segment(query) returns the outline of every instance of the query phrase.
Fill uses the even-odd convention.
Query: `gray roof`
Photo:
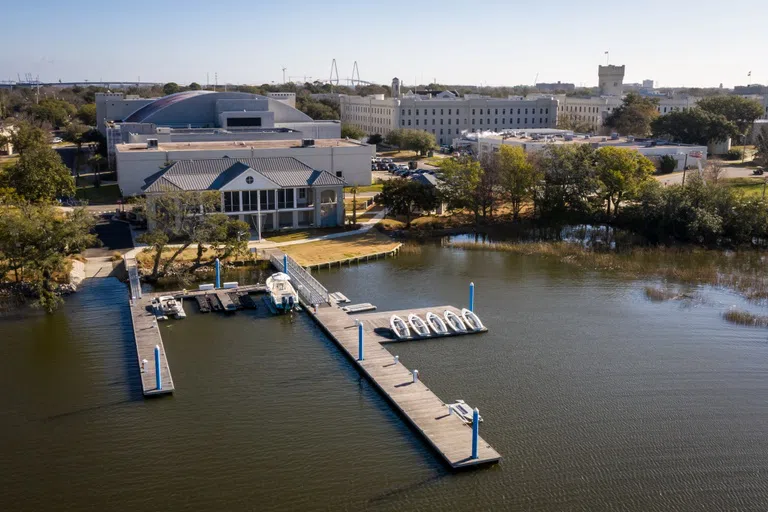
[[[440,181],[434,175],[427,173],[418,173],[411,176],[414,180],[425,185],[430,185],[435,187],[439,187],[441,185]]]
[[[146,192],[165,192],[183,190],[218,190],[244,172],[251,169],[261,174],[282,188],[316,186],[343,186],[345,181],[325,171],[315,170],[292,157],[267,157],[261,158],[185,160],[179,161],[145,179],[145,184],[142,188]]]

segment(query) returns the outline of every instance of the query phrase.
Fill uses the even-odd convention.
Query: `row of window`
[[[297,207],[294,200],[294,189],[281,189],[277,190],[242,191],[242,206],[240,201],[241,195],[241,191],[228,191],[223,193],[224,203],[224,211],[229,212],[267,210],[276,210],[275,205],[277,205],[277,209],[288,209]],[[299,188],[296,196],[300,199],[306,199],[306,188]]]
[[[560,108],[561,111],[584,113],[594,112],[595,113],[599,112],[599,107],[585,106],[567,105]]]
[[[407,115],[412,115],[412,109],[407,109],[403,108],[401,111],[401,115],[406,115],[406,109],[407,111]],[[529,113],[529,108],[523,108],[525,109],[517,108],[517,115],[521,114],[522,109],[526,115]],[[549,108],[539,108],[539,114],[549,114]],[[501,115],[506,115],[506,108],[501,108]],[[485,110],[481,107],[479,110],[479,115],[483,115]],[[494,109],[494,115],[499,115],[499,108]],[[416,108],[415,111],[415,115],[420,115],[420,109]],[[492,109],[489,108],[485,109],[486,113],[490,115]],[[428,115],[428,109],[423,109],[423,115]],[[536,113],[536,108],[530,108],[532,114]],[[432,115],[436,115],[436,109],[432,108]],[[456,108],[456,115],[460,115],[460,109]],[[476,109],[472,108],[472,115],[476,115]],[[514,109],[510,108],[508,113],[513,114]],[[440,109],[440,115],[444,115],[444,109]],[[448,115],[452,115],[452,109],[448,109]]]
[[[346,108],[352,112],[367,113],[392,115],[392,108],[373,107],[353,105],[348,105]]]
[[[499,125],[497,124],[506,125],[507,123],[507,118],[502,118],[500,124],[498,118],[494,118],[494,125]],[[548,118],[537,118],[539,119],[538,123],[541,124],[548,122]],[[491,126],[491,118],[486,118],[486,125]],[[522,118],[524,124],[528,124],[528,117]],[[406,126],[406,120],[401,119],[401,126]],[[536,118],[531,118],[531,123],[536,125]],[[411,126],[413,122],[409,119],[407,122],[407,126]],[[418,118],[415,121],[415,127],[420,125]],[[473,117],[470,124],[475,125],[476,120]],[[513,124],[514,119],[509,117],[509,124]],[[479,125],[483,125],[483,119],[479,118]],[[521,118],[517,118],[517,125],[521,124]],[[427,120],[424,120],[423,126],[428,126]],[[435,124],[433,119],[432,125]],[[451,124],[449,119],[449,125]]]

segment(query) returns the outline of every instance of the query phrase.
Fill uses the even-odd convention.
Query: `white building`
[[[451,91],[410,91],[401,95],[399,79],[394,78],[392,86],[394,98],[385,98],[383,94],[363,97],[341,95],[340,100],[341,121],[358,127],[369,134],[385,135],[395,129],[402,128],[422,130],[432,133],[440,145],[447,145],[463,131],[472,132],[494,130],[556,127],[558,103],[554,97],[541,95],[528,99],[518,97],[498,98],[476,95],[461,96]]]
[[[146,179],[176,162],[231,158],[232,159],[288,157],[294,159],[315,170],[326,171],[350,185],[366,186],[371,184],[371,159],[375,154],[374,146],[347,139],[224,141],[214,142],[159,142],[155,138],[143,143],[122,143],[115,146],[118,185],[124,196],[142,194]]]
[[[274,158],[222,158],[206,160],[179,161],[148,177],[142,188],[147,197],[148,208],[153,208],[154,198],[170,192],[185,191],[216,191],[220,193],[220,203],[216,211],[246,221],[260,240],[263,231],[309,227],[329,227],[343,225],[344,221],[343,180],[332,175],[326,171],[317,171],[293,158],[278,157]]]

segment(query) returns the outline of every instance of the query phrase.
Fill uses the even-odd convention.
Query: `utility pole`
[[[215,93],[218,83],[218,81],[217,72],[215,72],[215,79],[214,87],[213,89]]]
[[[286,82],[286,75],[285,73],[287,69],[286,67],[282,67],[283,79],[283,84],[287,83]]]

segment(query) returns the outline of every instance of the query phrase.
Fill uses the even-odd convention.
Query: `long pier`
[[[159,395],[173,393],[174,386],[157,320],[151,306],[152,299],[157,294],[146,294],[139,298],[131,299],[130,308],[139,367],[141,372],[142,388],[144,396]],[[156,362],[159,363],[160,373],[160,380],[157,379]],[[159,347],[159,353],[155,355],[155,347]]]
[[[438,397],[410,370],[397,360],[381,343],[396,341],[383,334],[389,330],[389,319],[394,313],[406,319],[408,314],[415,313],[423,318],[429,310],[441,316],[448,309],[460,315],[458,308],[450,306],[442,306],[402,311],[395,311],[349,315],[332,303],[318,307],[317,314],[308,308],[309,313],[327,334],[353,362],[359,371],[368,377],[384,396],[423,437],[451,468],[458,469],[498,462],[502,457],[483,438],[478,438],[477,457],[472,457],[473,430],[471,426],[465,424],[456,414],[452,414],[447,404]],[[363,323],[363,357],[361,361],[359,352],[360,344],[357,320]]]

